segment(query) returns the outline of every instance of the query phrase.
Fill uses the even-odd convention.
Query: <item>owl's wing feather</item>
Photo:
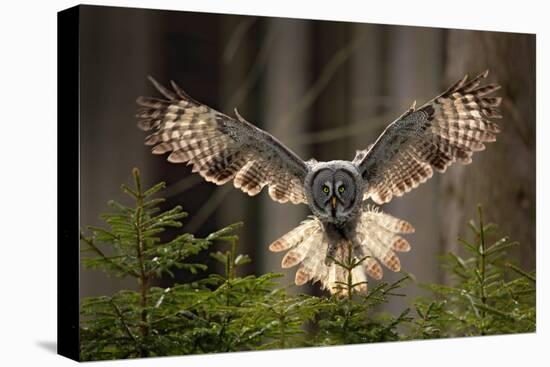
[[[257,195],[265,185],[269,186],[269,195],[276,201],[283,203],[290,201],[295,204],[307,202],[303,189],[303,182],[308,170],[307,164],[293,152],[271,135],[248,122],[235,111],[237,118],[230,117],[194,100],[172,81],[173,91],[166,88],[151,77],[148,78],[166,99],[147,97],[139,97],[136,102],[141,106],[136,116],[141,119],[138,124],[141,129],[152,132],[145,140],[145,144],[154,146],[152,150],[154,154],[170,153],[167,160],[174,163],[186,163],[193,166],[193,172],[198,172],[205,180],[221,185],[232,180],[235,187],[252,196]]]
[[[414,103],[410,109],[386,128],[373,145],[357,153],[354,162],[368,184],[368,188],[364,195],[364,199],[371,198],[374,202],[381,204],[389,202],[393,196],[401,196],[432,177],[434,169],[442,173],[454,162],[465,164],[471,163],[473,152],[485,149],[485,143],[496,141],[496,134],[500,132],[499,126],[488,119],[495,118],[502,118],[498,109],[502,98],[487,96],[501,87],[495,84],[479,85],[488,76],[488,70],[469,81],[467,75],[441,94],[416,110]]]

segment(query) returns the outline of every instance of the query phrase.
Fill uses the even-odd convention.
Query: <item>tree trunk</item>
[[[440,237],[444,251],[457,251],[457,236],[467,236],[466,220],[476,217],[476,207],[479,202],[484,208],[484,217],[498,225],[498,232],[520,242],[520,246],[509,252],[526,269],[535,269],[535,46],[535,35],[488,32],[465,31],[449,31],[448,39],[447,74],[450,82],[457,80],[467,72],[471,75],[490,69],[489,82],[501,83],[502,87],[496,94],[503,97],[501,111],[504,119],[496,121],[502,129],[495,143],[487,144],[486,151],[474,155],[472,164],[468,166],[455,165],[440,179],[440,209],[442,221]]]
[[[262,88],[263,95],[262,106],[262,128],[272,133],[279,139],[284,142],[303,159],[308,159],[310,155],[309,147],[295,141],[291,141],[291,137],[304,133],[308,126],[309,116],[308,111],[297,114],[288,121],[281,120],[303,95],[309,85],[309,77],[310,23],[301,20],[274,18],[266,21],[268,34],[266,39],[271,42]],[[255,260],[260,263],[260,273],[269,272],[284,273],[286,278],[280,279],[282,284],[293,283],[296,268],[288,269],[281,269],[281,254],[269,253],[268,246],[272,242],[300,224],[308,216],[308,208],[304,205],[280,204],[275,202],[268,196],[266,187],[262,196],[260,204],[261,216],[261,229],[257,245],[260,256]]]

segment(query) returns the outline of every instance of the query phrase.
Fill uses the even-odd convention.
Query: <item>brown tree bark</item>
[[[535,81],[535,35],[492,32],[452,31],[448,33],[447,74],[450,83],[467,73],[474,74],[490,69],[489,82],[497,82],[503,87],[496,93],[503,97],[501,109],[503,119],[497,121],[502,129],[495,143],[487,144],[486,151],[475,154],[471,166],[453,166],[440,180],[440,211],[442,219],[440,237],[443,251],[458,250],[456,238],[467,234],[466,221],[476,217],[476,204],[483,205],[485,218],[498,225],[498,232],[520,242],[520,246],[509,252],[526,269],[535,269]]]

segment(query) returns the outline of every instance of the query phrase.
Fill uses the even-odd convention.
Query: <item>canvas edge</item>
[[[58,85],[57,100],[57,136],[58,140],[57,153],[57,178],[58,182],[57,213],[57,259],[58,263],[57,272],[57,353],[68,358],[80,361],[79,320],[79,283],[80,251],[79,240],[80,214],[80,202],[79,195],[80,187],[79,136],[80,126],[79,109],[79,87],[80,5],[57,12],[57,81]]]

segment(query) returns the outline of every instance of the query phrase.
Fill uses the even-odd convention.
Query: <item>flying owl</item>
[[[254,197],[267,185],[270,198],[280,203],[307,204],[313,215],[269,246],[270,250],[276,252],[288,250],[282,261],[283,269],[299,265],[294,281],[299,286],[309,281],[318,282],[332,293],[347,292],[340,284],[346,281],[347,271],[337,263],[347,258],[361,259],[361,264],[351,270],[352,280],[358,292],[367,292],[367,275],[378,280],[384,274],[380,262],[395,273],[402,267],[395,253],[410,251],[410,245],[400,234],[415,232],[411,224],[380,211],[365,202],[369,198],[377,204],[387,203],[395,196],[401,196],[432,177],[434,170],[442,173],[454,162],[471,164],[473,152],[483,150],[486,143],[495,141],[500,127],[490,119],[501,117],[498,108],[501,102],[501,97],[488,96],[501,87],[495,84],[479,85],[489,75],[486,71],[469,81],[467,75],[442,93],[419,108],[415,108],[415,103],[385,129],[375,142],[363,150],[358,150],[353,161],[335,160],[321,163],[315,160],[304,161],[276,138],[247,121],[235,110],[235,118],[223,114],[193,99],[172,81],[172,90],[167,89],[150,77],[151,82],[166,99],[139,97],[136,102],[141,106],[136,116],[140,119],[138,126],[143,130],[152,132],[145,140],[146,145],[152,145],[154,154],[170,153],[167,159],[173,163],[187,163],[207,181],[220,185],[233,181],[233,186]]]

